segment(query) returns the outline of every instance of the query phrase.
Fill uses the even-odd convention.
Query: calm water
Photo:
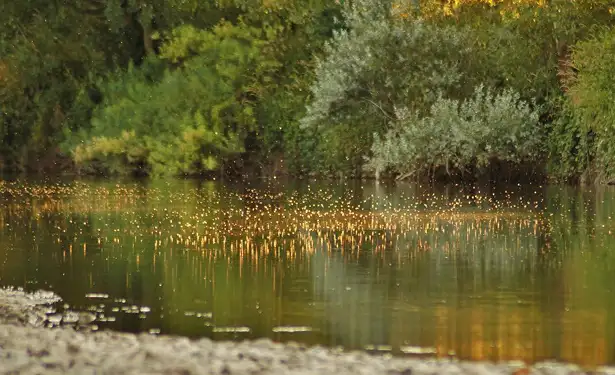
[[[464,359],[525,360],[559,359],[588,365],[615,364],[615,226],[615,189],[593,191],[562,187],[501,187],[497,188],[388,186],[324,183],[281,183],[237,187],[216,182],[0,182],[0,284],[53,290],[63,297],[68,309],[94,311],[98,316],[98,327],[130,331],[145,331],[227,339],[269,337],[275,340],[388,351],[397,354],[452,356]]]

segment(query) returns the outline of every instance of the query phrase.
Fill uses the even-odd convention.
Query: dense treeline
[[[615,180],[615,8],[611,0],[337,0],[29,0],[3,3],[0,9],[0,116],[0,168],[4,171],[73,171],[108,174],[183,175],[215,173],[275,173],[412,178],[435,177],[471,178],[505,170],[546,175],[552,179],[609,182]]]

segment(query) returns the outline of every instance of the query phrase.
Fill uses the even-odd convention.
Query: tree
[[[612,182],[615,178],[615,126],[615,110],[612,104],[615,100],[615,28],[605,28],[600,30],[591,38],[578,43],[573,49],[571,56],[571,67],[576,74],[567,77],[566,84],[568,89],[563,109],[564,116],[556,124],[551,141],[552,159],[561,165],[570,166],[567,170],[557,170],[565,177],[580,176],[587,181],[592,179],[599,182]]]
[[[33,0],[25,2],[4,2],[0,18],[4,26],[0,32],[0,65],[2,69],[0,80],[0,101],[2,105],[2,117],[0,121],[0,163],[4,169],[42,168],[44,156],[53,155],[58,132],[61,128],[79,85],[90,75],[105,70],[109,62],[108,47],[116,44],[109,42],[113,37],[95,15],[91,15],[78,6],[84,4],[77,2],[42,2]]]
[[[441,95],[461,97],[472,88],[472,81],[464,79],[462,62],[469,58],[471,49],[467,41],[467,33],[446,26],[442,27],[417,19],[409,21],[398,20],[388,7],[380,2],[360,0],[347,7],[344,14],[349,30],[338,31],[326,48],[326,57],[318,61],[315,81],[311,89],[313,98],[302,121],[303,127],[315,127],[327,136],[324,153],[335,157],[329,163],[331,168],[358,175],[371,147],[371,134],[381,134],[386,131],[390,123],[396,121],[397,108],[406,107],[425,114],[433,102]]]

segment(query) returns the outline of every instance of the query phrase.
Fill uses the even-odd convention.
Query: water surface
[[[554,186],[446,187],[388,186],[370,183],[290,182],[262,183],[241,186],[216,182],[175,181],[157,182],[83,181],[49,182],[0,181],[0,285],[22,286],[29,290],[40,288],[56,291],[67,304],[58,308],[96,312],[99,329],[175,334],[220,339],[270,338],[354,349],[390,351],[394,354],[452,356],[463,359],[536,361],[554,358],[586,365],[615,364],[615,223],[615,190],[607,188],[596,191]]]

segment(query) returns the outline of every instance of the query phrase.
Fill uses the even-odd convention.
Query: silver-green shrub
[[[418,175],[442,167],[449,173],[453,171],[463,173],[470,170],[479,170],[495,160],[518,163],[536,160],[540,155],[540,145],[543,138],[539,120],[539,112],[535,105],[521,100],[519,94],[509,90],[496,93],[482,86],[477,87],[472,97],[464,101],[439,97],[431,107],[428,115],[422,116],[416,111],[401,108],[396,111],[398,119],[384,136],[374,135],[375,139],[372,148],[373,156],[368,160],[367,168],[378,173],[387,169],[402,176]]]
[[[404,21],[392,20],[386,12],[371,11],[369,19],[358,9],[364,3],[370,4],[372,0],[362,0],[345,11],[350,30],[337,31],[325,48],[326,58],[318,61],[315,81],[311,88],[313,98],[302,121],[303,126],[317,126],[366,116],[366,111],[372,121],[393,116],[393,105],[411,100],[413,108],[420,109],[427,108],[436,98],[439,91],[459,93],[463,75],[459,65],[471,52],[466,40],[467,35],[461,30],[429,24],[419,19]]]
[[[326,139],[321,144],[321,151],[325,156],[325,167],[337,171],[346,171],[352,167],[363,164],[364,158],[369,155],[373,133],[382,134],[388,130],[390,122],[396,118],[395,108],[404,105],[424,114],[442,91],[449,97],[461,98],[471,94],[474,84],[463,73],[463,69],[472,53],[468,33],[458,28],[431,24],[420,19],[401,19],[392,15],[390,3],[374,0],[355,0],[344,9],[344,19],[348,29],[337,32],[325,48],[325,57],[317,62],[316,79],[311,88],[311,99],[301,123],[305,127],[316,129]]]

